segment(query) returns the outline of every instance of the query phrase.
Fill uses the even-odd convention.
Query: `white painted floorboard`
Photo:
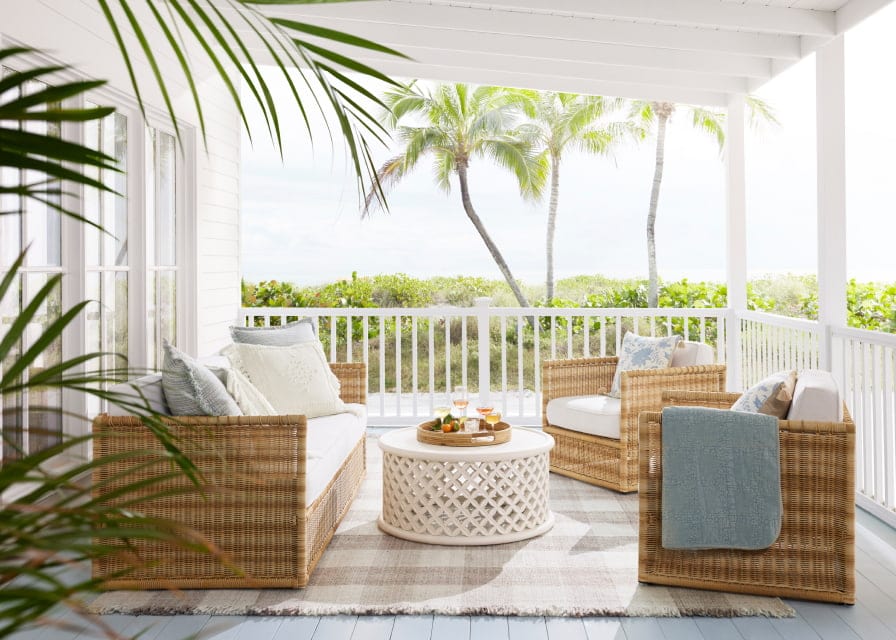
[[[572,618],[457,616],[334,616],[312,617],[180,616],[138,616],[112,615],[102,618],[109,627],[124,637],[140,636],[140,640],[176,640],[192,637],[202,640],[782,640],[896,640],[896,532],[861,512],[857,524],[857,605],[853,607],[796,601],[787,601],[797,612],[796,617],[787,619],[746,618]],[[58,625],[29,630],[13,636],[14,640],[98,640],[105,637],[72,613],[60,611]]]

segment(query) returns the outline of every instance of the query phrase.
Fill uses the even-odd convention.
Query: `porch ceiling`
[[[396,48],[414,59],[405,62],[376,54],[362,55],[360,59],[391,75],[558,90],[724,106],[732,94],[752,92],[765,82],[892,0],[392,0],[270,7],[266,12],[356,34]]]

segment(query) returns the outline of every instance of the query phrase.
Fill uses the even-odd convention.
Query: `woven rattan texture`
[[[725,387],[726,365],[711,365],[623,372],[621,376],[621,411],[619,440],[586,434],[566,429],[548,422],[546,408],[549,401],[555,398],[596,394],[605,392],[610,388],[618,361],[617,357],[545,361],[542,367],[542,410],[544,430],[555,438],[555,446],[551,453],[551,471],[622,492],[629,492],[638,490],[638,414],[643,411],[658,411],[662,405],[662,391],[667,390],[706,391],[719,392]]]
[[[854,470],[855,425],[846,411],[843,422],[828,423],[779,420],[783,517],[781,534],[770,548],[758,551],[726,550],[679,551],[661,547],[662,463],[662,422],[660,413],[651,412],[640,415],[640,503],[639,580],[657,584],[841,603],[855,603],[855,517]],[[672,393],[666,395],[666,404],[729,409],[738,394]]]
[[[105,579],[104,588],[240,588],[303,587],[358,490],[366,468],[363,436],[325,492],[311,505],[305,505],[306,418],[302,416],[181,417],[165,420],[181,448],[191,459],[203,477],[201,489],[173,467],[160,444],[137,417],[111,417],[103,413],[94,420],[94,458],[107,461],[93,474],[94,497],[114,507],[141,498],[140,492],[119,495],[120,488],[141,479],[168,475],[162,486],[154,485],[151,491],[170,490],[166,496],[137,502],[142,515],[172,521],[213,543],[221,555],[213,555],[161,542],[136,541],[128,551],[118,540],[103,540],[122,552],[112,552],[93,563],[93,577]],[[363,364],[332,367],[342,381],[343,399],[350,403],[365,399],[358,380],[367,380]],[[145,450],[146,456],[116,460],[117,454],[128,454]],[[138,569],[126,571],[137,558]]]

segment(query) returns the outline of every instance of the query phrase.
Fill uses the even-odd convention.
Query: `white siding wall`
[[[178,323],[187,323],[187,348],[199,355],[209,354],[225,345],[229,339],[227,328],[236,317],[240,305],[239,256],[239,190],[240,122],[224,85],[215,78],[198,84],[206,120],[208,150],[204,150],[187,86],[181,82],[177,62],[173,56],[163,62],[163,69],[175,70],[171,87],[178,114],[182,121],[197,127],[195,183],[187,187],[194,197],[187,205],[188,227],[195,225],[195,246],[188,248],[188,258],[195,258],[196,268],[191,304],[179,311]],[[96,3],[90,0],[0,0],[0,34],[45,51],[89,76],[108,80],[111,87],[131,96],[130,82],[111,33]],[[137,57],[137,71],[146,88],[145,101],[161,110],[164,104],[154,88],[150,68]]]

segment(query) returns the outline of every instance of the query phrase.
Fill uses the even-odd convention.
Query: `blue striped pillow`
[[[168,406],[173,416],[238,416],[243,414],[239,407],[227,391],[223,383],[212,371],[166,341],[164,345],[164,356],[162,378],[162,385]]]

